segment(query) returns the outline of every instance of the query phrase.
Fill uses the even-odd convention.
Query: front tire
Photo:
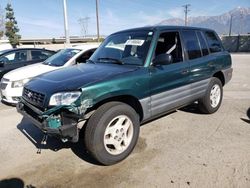
[[[119,162],[127,157],[131,153],[135,146],[137,142],[139,135],[140,123],[138,115],[133,108],[128,105],[124,103],[118,102],[109,102],[99,107],[95,112],[90,118],[87,124],[85,132],[85,145],[87,149],[98,162],[105,165],[111,165]]]
[[[199,107],[200,111],[207,114],[211,114],[217,111],[219,108],[221,104],[223,96],[223,89],[221,81],[217,78],[213,77],[210,82],[205,95],[202,99],[199,100]]]

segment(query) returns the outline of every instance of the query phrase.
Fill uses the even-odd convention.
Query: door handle
[[[182,74],[184,75],[188,73],[189,72],[188,69],[184,69],[186,70],[182,70],[181,73]]]

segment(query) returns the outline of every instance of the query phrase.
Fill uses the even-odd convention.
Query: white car
[[[98,48],[99,44],[87,44],[85,45],[68,48],[61,50],[43,62],[42,63],[38,63],[20,68],[11,71],[4,75],[1,81],[0,88],[0,92],[3,103],[4,102],[15,104],[19,101],[19,99],[22,95],[23,88],[24,84],[33,78],[44,73],[70,66],[79,63],[84,63],[92,55],[94,51]]]

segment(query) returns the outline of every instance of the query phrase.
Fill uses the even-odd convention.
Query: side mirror
[[[0,67],[4,67],[4,62],[2,61],[0,61]]]
[[[153,61],[153,64],[156,65],[167,65],[172,63],[173,62],[173,58],[171,54],[164,54],[166,53],[157,55]]]

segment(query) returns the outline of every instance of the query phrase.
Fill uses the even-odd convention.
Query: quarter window
[[[219,41],[217,37],[214,33],[214,32],[207,31],[206,33],[205,31],[205,35],[207,39],[209,47],[211,53],[214,53],[222,51],[222,47],[220,42]]]

